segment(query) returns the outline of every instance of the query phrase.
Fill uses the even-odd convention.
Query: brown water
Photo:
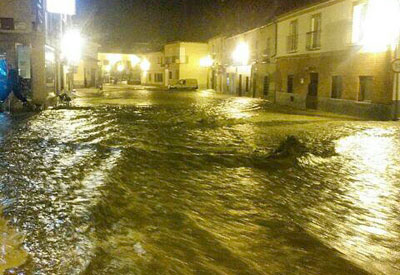
[[[275,108],[262,100],[217,96],[209,92],[172,93],[141,90],[110,90],[102,95],[76,99],[75,108],[46,111],[35,115],[10,116],[0,113],[0,181],[1,203],[11,224],[26,235],[24,246],[31,258],[26,269],[35,274],[365,274],[400,274],[400,123],[347,121],[277,112]]]

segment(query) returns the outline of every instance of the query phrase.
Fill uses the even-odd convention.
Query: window
[[[246,81],[245,79],[246,83],[246,87],[245,85],[246,93],[250,92],[249,91],[249,77],[246,77]]]
[[[294,81],[294,75],[288,75],[287,80],[287,92],[289,93],[293,93]]]
[[[173,77],[173,72],[171,71],[169,71],[169,79],[172,79]]]
[[[321,14],[316,14],[311,17],[311,21],[310,32],[307,33],[307,48],[308,50],[312,50],[319,49],[321,46]]]
[[[331,97],[336,99],[340,99],[342,95],[343,85],[343,77],[341,76],[333,76],[332,79],[332,88]]]
[[[270,37],[268,37],[267,40],[266,50],[265,52],[268,57],[270,57],[272,54],[272,41]]]
[[[355,5],[354,4],[353,11],[353,16],[352,37],[352,43],[359,43],[363,40],[365,31],[364,28],[367,12],[367,3],[363,2],[362,2]]]
[[[152,80],[152,75],[150,72],[148,75],[148,81],[151,82]]]
[[[291,22],[290,23],[289,30],[289,34],[287,42],[288,42],[287,49],[289,53],[297,51],[298,41],[298,21],[296,20]]]
[[[270,79],[269,81],[269,76],[265,76],[264,79],[264,83],[263,92],[266,97],[269,93],[269,88],[270,84],[269,86]]]
[[[373,77],[371,76],[360,76],[360,93],[359,100],[362,101],[369,101],[371,100],[371,96],[373,92]]]
[[[12,18],[0,18],[0,29],[7,30],[14,30],[14,19]]]

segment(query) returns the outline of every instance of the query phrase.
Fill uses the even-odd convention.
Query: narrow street
[[[0,115],[0,187],[5,215],[13,227],[25,235],[24,247],[31,257],[25,267],[36,274],[336,274],[400,274],[400,219],[399,199],[400,181],[400,124],[392,122],[367,122],[314,115],[299,114],[257,99],[222,96],[208,91],[190,92],[171,92],[106,88],[104,92],[79,93],[71,108],[50,110],[34,115]]]

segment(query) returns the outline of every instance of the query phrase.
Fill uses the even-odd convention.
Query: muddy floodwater
[[[29,255],[23,269],[28,274],[105,274],[308,274],[400,274],[400,122],[369,122],[302,114],[276,107],[263,100],[222,96],[208,91],[192,92],[169,92],[142,90],[109,89],[102,93],[81,93],[73,107],[22,115],[0,114],[0,202],[11,227],[24,235],[23,247]]]

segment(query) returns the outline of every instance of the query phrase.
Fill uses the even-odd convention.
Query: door
[[[318,101],[318,87],[319,77],[318,73],[311,73],[310,76],[310,82],[308,88],[308,94],[306,100],[306,108],[311,109],[317,109]]]
[[[263,92],[264,96],[268,96],[269,92],[270,81],[269,76],[265,76],[264,79]]]
[[[96,87],[96,71],[95,69],[91,69],[91,87]]]
[[[253,82],[252,86],[253,98],[257,97],[256,96],[257,86],[257,74],[254,74],[253,77]]]

